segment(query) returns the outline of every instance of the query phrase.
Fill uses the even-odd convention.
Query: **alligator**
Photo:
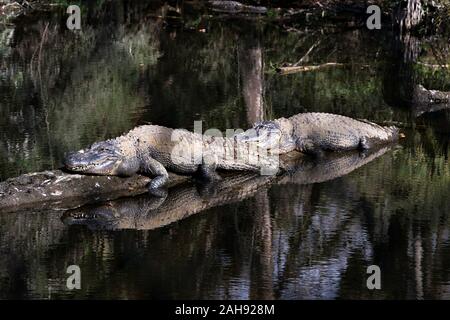
[[[205,195],[198,190],[198,186],[188,182],[171,188],[166,199],[151,197],[144,195],[84,206],[66,211],[61,218],[66,225],[83,225],[93,230],[143,229],[148,230],[157,229],[187,218],[193,215],[218,206],[238,202],[253,197],[262,190],[273,185],[308,184],[325,182],[346,175],[381,156],[392,149],[392,145],[373,149],[366,154],[355,151],[340,153],[330,153],[321,158],[313,159],[303,157],[294,152],[284,156],[283,160],[286,164],[287,170],[276,176],[262,176],[255,173],[247,172],[231,173],[215,184],[215,191],[213,195]]]
[[[171,129],[166,127],[154,125],[142,125],[117,138],[94,143],[89,148],[70,153],[65,156],[64,163],[66,169],[72,172],[99,175],[130,176],[140,173],[154,177],[148,185],[149,192],[155,196],[164,197],[168,194],[165,189],[169,176],[167,170],[180,174],[195,175],[208,182],[220,179],[215,169],[223,170],[252,171],[268,170],[265,174],[275,174],[280,169],[278,156],[269,155],[256,148],[252,148],[251,143],[243,142],[236,142],[234,138],[204,135],[183,129]]]
[[[320,155],[324,151],[332,151],[367,150],[377,145],[382,145],[387,143],[396,141],[399,136],[399,130],[396,126],[384,127],[366,120],[357,120],[341,115],[313,112],[315,113],[301,113],[288,118],[281,118],[271,121],[265,121],[257,123],[250,129],[245,132],[236,135],[235,139],[240,142],[256,142],[262,148],[270,149],[273,154],[281,154],[290,152],[294,150],[307,154]]]

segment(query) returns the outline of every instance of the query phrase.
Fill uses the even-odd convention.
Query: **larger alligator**
[[[384,127],[366,120],[356,120],[345,116],[326,113],[301,113],[288,118],[281,118],[271,121],[265,121],[255,124],[254,127],[241,134],[236,135],[237,140],[243,142],[257,142],[260,147],[269,148],[272,152],[281,154],[290,152],[294,150],[305,153],[314,154],[319,154],[323,151],[343,151],[359,149],[366,150],[378,145],[389,143],[397,140],[399,136],[399,130],[396,126]]]
[[[254,171],[267,170],[273,172],[277,172],[279,168],[278,156],[271,156],[251,147],[251,143],[243,142],[236,142],[234,138],[228,138],[204,135],[181,129],[172,129],[155,125],[145,125],[135,128],[126,134],[114,139],[94,143],[91,147],[67,155],[64,160],[65,168],[71,171],[90,174],[103,175],[131,176],[139,172],[153,177],[148,187],[151,194],[162,197],[167,194],[163,188],[167,183],[169,176],[167,170],[180,174],[197,175],[208,181],[220,179],[215,169],[246,171]]]

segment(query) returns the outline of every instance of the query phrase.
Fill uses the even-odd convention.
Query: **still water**
[[[60,167],[64,153],[122,133],[140,124],[152,123],[170,127],[192,129],[195,120],[203,120],[203,128],[247,128],[252,122],[310,111],[331,112],[384,123],[398,123],[407,137],[398,144],[371,155],[344,155],[313,164],[303,161],[291,175],[273,180],[244,175],[222,181],[218,193],[202,196],[195,185],[187,183],[170,190],[169,196],[163,204],[145,195],[70,211],[30,211],[0,214],[0,298],[41,299],[65,298],[270,299],[411,299],[450,298],[450,182],[449,149],[450,115],[448,109],[428,113],[415,105],[413,95],[416,86],[450,92],[449,70],[432,66],[448,63],[450,55],[449,39],[444,35],[425,38],[399,37],[388,31],[380,32],[329,25],[289,28],[270,21],[231,20],[203,16],[186,8],[177,11],[146,4],[117,1],[112,6],[83,8],[87,20],[80,33],[67,31],[63,15],[57,10],[37,15],[0,27],[0,181],[24,173]],[[287,75],[277,74],[276,67],[299,61],[306,66],[338,61],[341,65]],[[82,271],[82,290],[68,291],[66,268],[75,263]],[[375,264],[381,268],[381,290],[368,290],[366,268]],[[75,219],[80,212],[92,219]]]

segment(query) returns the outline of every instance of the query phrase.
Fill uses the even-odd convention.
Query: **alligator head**
[[[284,124],[278,121],[264,121],[257,123],[250,129],[246,131],[235,136],[236,141],[241,142],[256,143],[258,147],[269,149],[282,153],[288,152],[294,150],[295,145],[290,139],[291,135],[285,134],[282,127]]]
[[[107,203],[95,206],[88,206],[70,210],[65,213],[64,214],[61,219],[65,225],[83,225],[87,226],[90,230],[111,230],[115,229],[119,221],[118,215],[114,205]]]
[[[115,140],[106,140],[108,141],[97,142],[88,148],[67,154],[64,160],[64,165],[67,170],[75,172],[100,175],[111,175],[128,176],[132,175],[138,171],[139,167],[138,161],[135,157],[129,156],[123,152],[119,142]]]
[[[260,147],[269,148],[275,146],[279,141],[281,132],[280,127],[276,122],[270,121],[263,121],[256,124],[251,128],[242,133],[236,135],[235,137],[238,142],[243,142],[256,143]]]

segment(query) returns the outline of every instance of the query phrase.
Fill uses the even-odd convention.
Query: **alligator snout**
[[[63,164],[66,169],[73,170],[77,170],[86,168],[89,164],[81,155],[83,154],[82,150],[77,152],[70,152],[66,154],[63,160]]]

